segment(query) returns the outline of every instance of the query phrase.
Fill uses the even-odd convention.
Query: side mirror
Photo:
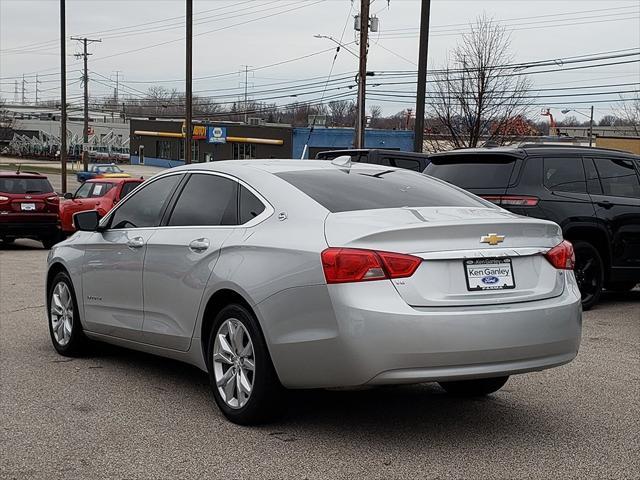
[[[63,198],[66,199],[72,199],[74,198],[74,194],[70,192],[68,192],[64,194]]]
[[[76,230],[83,231],[97,231],[100,218],[99,213],[95,210],[91,210],[89,211],[84,211],[74,214],[73,219],[74,226]]]

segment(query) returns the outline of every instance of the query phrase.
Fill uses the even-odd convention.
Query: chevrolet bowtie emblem
[[[506,236],[499,235],[495,233],[491,233],[489,234],[481,237],[480,242],[483,243],[487,243],[490,245],[496,245],[504,241],[505,237]]]

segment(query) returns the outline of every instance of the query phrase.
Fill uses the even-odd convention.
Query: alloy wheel
[[[246,405],[252,393],[255,375],[255,357],[253,344],[250,336],[245,326],[237,319],[231,318],[221,324],[215,336],[213,352],[213,365],[216,387],[221,397],[228,406],[235,409],[239,409]]]
[[[69,342],[71,338],[73,325],[74,311],[72,296],[69,288],[66,283],[61,281],[53,288],[50,304],[50,321],[55,341],[61,346],[66,346]]]
[[[597,294],[599,287],[599,280],[601,273],[597,259],[585,252],[578,256],[577,256],[574,271],[576,278],[582,297],[582,303],[588,303]]]

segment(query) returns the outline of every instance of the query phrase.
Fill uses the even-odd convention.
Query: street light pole
[[[593,129],[594,109],[593,104],[590,108],[590,116],[580,111],[573,109],[565,109],[560,111],[565,114],[572,112],[582,115],[585,117],[589,118],[589,147],[592,147],[593,143]]]

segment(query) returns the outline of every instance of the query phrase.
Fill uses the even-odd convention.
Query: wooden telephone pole
[[[83,53],[74,55],[77,57],[83,57],[84,63],[83,75],[84,91],[84,117],[83,140],[83,150],[82,154],[83,166],[83,171],[88,171],[88,162],[89,158],[88,145],[89,125],[88,94],[88,84],[89,80],[88,71],[88,56],[91,55],[88,51],[88,43],[100,43],[102,41],[98,39],[94,39],[71,37],[71,39],[82,42],[83,46]]]
[[[192,32],[193,4],[193,0],[186,0],[186,95],[185,118],[185,164],[192,164],[192,136],[193,132],[192,121],[192,43],[193,37]]]
[[[370,0],[361,0],[360,19],[360,43],[359,62],[358,85],[357,108],[357,117],[355,141],[355,148],[359,149],[364,148],[365,144],[366,112],[366,88],[367,66],[368,42]]]
[[[60,32],[61,76],[61,118],[60,141],[61,181],[61,188],[63,194],[67,192],[67,125],[66,102],[66,37],[65,0],[60,0]]]
[[[417,92],[416,99],[416,113],[414,131],[414,151],[420,153],[423,151],[424,131],[425,104],[427,76],[427,69],[428,47],[430,16],[430,0],[422,0],[421,13],[420,36],[418,66]]]

